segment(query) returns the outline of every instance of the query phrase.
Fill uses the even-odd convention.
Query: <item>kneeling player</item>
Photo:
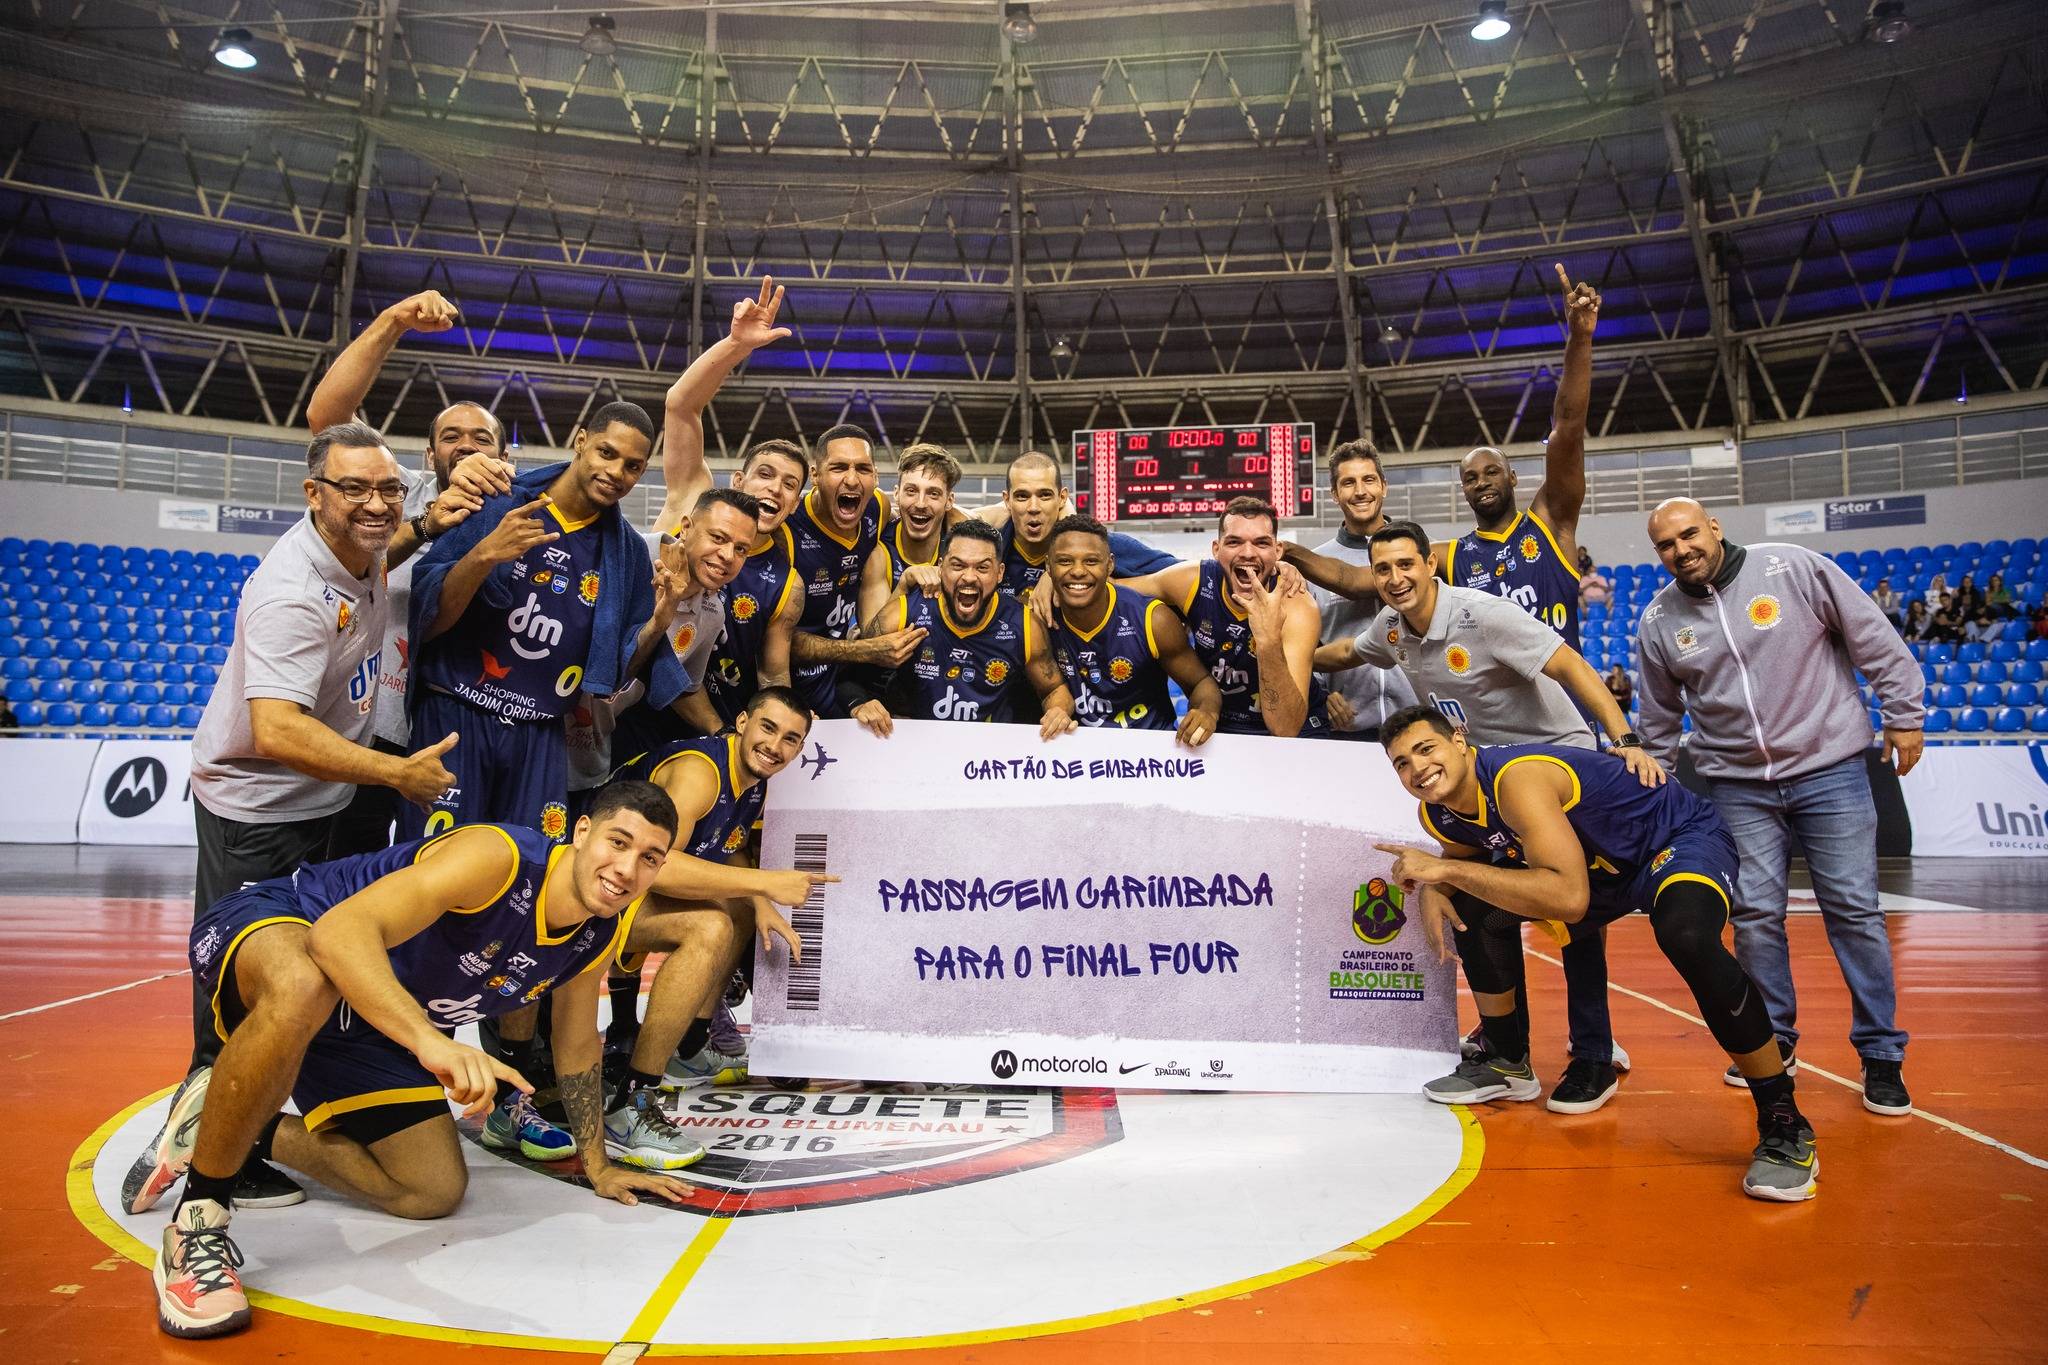
[[[892,733],[893,717],[999,723],[1013,720],[1030,687],[1041,704],[1040,735],[1046,739],[1076,729],[1073,698],[1052,660],[1040,625],[1020,601],[999,592],[1003,570],[998,533],[981,521],[966,520],[948,530],[939,555],[940,592],[934,597],[914,589],[885,603],[878,613],[879,628],[889,632],[924,631],[919,651],[892,672],[848,670],[840,691],[852,717],[883,738]]]
[[[256,883],[221,899],[193,924],[190,953],[194,977],[210,992],[223,1048],[212,1068],[194,1072],[175,1097],[148,1177],[125,1194],[131,1213],[146,1212],[189,1167],[182,1199],[158,1249],[154,1272],[161,1327],[172,1335],[210,1338],[247,1325],[250,1308],[235,1271],[242,1257],[227,1234],[235,1174],[253,1150],[397,1217],[425,1219],[452,1213],[463,1197],[467,1178],[448,1098],[472,1116],[490,1110],[500,1081],[531,1090],[517,1071],[450,1036],[456,1028],[554,995],[553,1038],[561,1094],[590,1185],[601,1196],[635,1204],[637,1190],[680,1198],[691,1188],[671,1177],[621,1169],[606,1159],[597,1010],[605,964],[623,955],[639,903],[663,866],[677,827],[673,802],[648,783],[625,782],[601,790],[565,848],[529,827],[473,825],[378,852],[300,868],[294,876]],[[278,1112],[289,1095],[304,1117]]]
[[[775,905],[801,906],[815,886],[838,879],[819,873],[762,870],[748,865],[745,847],[765,798],[767,781],[799,755],[813,717],[791,688],[771,687],[759,691],[732,731],[703,739],[673,742],[628,761],[619,776],[646,778],[670,795],[687,824],[652,889],[654,894],[633,928],[631,951],[669,951],[653,981],[646,1020],[640,1027],[605,1120],[614,1158],[637,1165],[685,1165],[702,1153],[652,1102],[663,1079],[679,1085],[729,1084],[745,1077],[745,1055],[729,1055],[709,1042],[708,1019],[727,980],[755,935],[769,951],[779,937],[800,960],[802,943]]]
[[[1737,859],[1734,840],[1713,807],[1675,782],[1644,788],[1619,758],[1579,748],[1546,744],[1471,747],[1436,707],[1422,704],[1389,717],[1381,739],[1404,786],[1423,803],[1422,820],[1444,847],[1441,857],[1397,845],[1379,846],[1396,855],[1393,878],[1420,890],[1420,912],[1426,932],[1442,953],[1444,922],[1449,922],[1491,1048],[1424,1090],[1445,1103],[1534,1098],[1541,1090],[1529,1068],[1526,1024],[1517,1024],[1507,958],[1521,954],[1519,923],[1524,919],[1560,920],[1574,931],[1591,931],[1636,909],[1648,910],[1658,945],[1689,986],[1708,1026],[1747,1081],[1757,1107],[1760,1138],[1742,1188],[1755,1198],[1797,1202],[1815,1194],[1818,1165],[1813,1131],[1799,1111],[1758,990],[1721,941]]]

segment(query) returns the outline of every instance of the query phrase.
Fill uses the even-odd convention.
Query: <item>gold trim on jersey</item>
[[[1092,629],[1084,630],[1075,624],[1064,608],[1060,608],[1060,616],[1067,629],[1083,641],[1091,642],[1101,633],[1115,613],[1118,589],[1113,581],[1108,584],[1109,596],[1107,605],[1101,618]]]
[[[861,534],[858,518],[852,539],[843,539],[831,526],[828,520],[820,516],[813,507],[812,500],[821,490],[816,484],[804,496],[802,505],[812,526],[827,538],[849,550],[856,548]],[[877,505],[878,511],[885,514],[887,509],[879,490],[871,490],[871,497]],[[863,509],[862,518],[866,515]]]
[[[1478,538],[1496,543],[1503,543],[1512,537],[1522,520],[1527,514],[1526,510],[1518,510],[1514,519],[1500,532],[1491,532],[1474,526],[1473,534]]]
[[[717,761],[699,750],[687,749],[673,754],[663,760],[650,771],[649,780],[659,786],[666,787],[660,776],[669,766],[686,758],[694,757],[706,762],[711,768],[716,786],[721,776]],[[697,815],[694,820],[700,820],[717,804],[718,796],[715,792],[712,806]],[[736,743],[736,735],[728,737],[730,742]]]
[[[550,851],[533,914],[536,942],[541,946],[557,946],[565,942],[587,922],[588,916],[577,921],[555,937],[548,937],[545,912],[550,880],[556,863],[572,846],[564,844],[555,847]]]
[[[1493,781],[1493,793],[1496,806],[1500,804],[1499,785],[1510,768],[1521,763],[1535,761],[1551,763],[1564,771],[1571,779],[1572,795],[1562,808],[1567,813],[1576,807],[1582,796],[1582,789],[1578,774],[1570,765],[1554,755],[1544,754],[1524,754],[1510,760],[1497,769]]]
[[[647,955],[645,951],[635,955],[629,951],[629,938],[638,913],[645,900],[645,893],[627,906],[615,920],[615,939],[579,973],[579,977],[601,967],[608,969],[614,965],[621,971],[637,975]]]
[[[547,512],[555,519],[565,534],[579,531],[595,523],[602,514],[603,509],[582,520],[572,523],[563,514],[558,504],[551,501],[546,506]]]
[[[309,1132],[318,1132],[343,1115],[365,1109],[399,1104],[446,1100],[446,1094],[439,1085],[378,1090],[345,1097],[317,1106],[305,1116],[303,1122]]]
[[[416,866],[432,850],[456,835],[474,829],[486,829],[496,833],[504,839],[512,855],[511,869],[496,891],[479,905],[466,907],[451,907],[449,912],[463,915],[479,913],[489,908],[503,896],[517,878],[521,857],[516,841],[507,830],[497,824],[478,824],[451,829],[425,841],[415,852],[412,864]]]
[[[1001,595],[999,591],[990,595],[980,621],[971,628],[963,629],[951,616],[946,594],[942,591],[937,600],[938,611],[944,624],[958,638],[968,638],[987,628],[994,620],[1000,603]]]
[[[1561,564],[1576,577],[1577,573],[1576,566],[1566,557],[1553,532],[1535,511],[1532,507],[1523,514],[1541,531],[1552,552]]]
[[[1143,614],[1143,621],[1148,650],[1152,658],[1159,659],[1159,653],[1153,621],[1153,612],[1164,607],[1156,598],[1148,601]]]
[[[903,546],[902,537],[905,528],[900,516],[894,522],[894,529],[890,538],[894,545],[895,557],[907,566],[936,564],[938,555],[938,543],[942,536],[935,536],[931,556],[923,559],[912,559]]]

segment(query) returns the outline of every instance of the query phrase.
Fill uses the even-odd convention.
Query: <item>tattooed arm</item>
[[[649,1192],[678,1201],[694,1192],[690,1185],[673,1177],[611,1164],[606,1154],[603,1118],[605,1108],[601,1072],[602,1045],[597,1027],[597,998],[604,985],[605,973],[595,969],[584,971],[554,992],[552,1039],[560,1096],[588,1181],[596,1194],[630,1205],[638,1204],[637,1192]]]

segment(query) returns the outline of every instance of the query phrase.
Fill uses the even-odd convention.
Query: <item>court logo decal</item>
[[[740,1216],[797,1211],[929,1192],[1000,1177],[1062,1161],[1121,1141],[1124,1133],[1114,1091],[1107,1090],[914,1085],[887,1088],[825,1080],[797,1090],[762,1082],[664,1095],[664,1106],[681,1129],[707,1148],[703,1159],[676,1174],[696,1188],[686,1200],[668,1207],[701,1215]],[[584,1184],[580,1161],[532,1162],[517,1153],[482,1148],[492,1156],[557,1179]],[[464,1137],[481,1147],[481,1122],[461,1121]]]

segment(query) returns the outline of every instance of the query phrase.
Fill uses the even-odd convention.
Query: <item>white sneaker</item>
[[[660,1172],[680,1169],[693,1164],[705,1156],[705,1148],[682,1131],[659,1105],[659,1092],[652,1089],[635,1090],[622,1107],[604,1116],[606,1154],[615,1162]]]
[[[161,1330],[182,1338],[209,1338],[231,1333],[249,1325],[250,1305],[235,1270],[244,1259],[228,1234],[229,1210],[214,1200],[192,1200],[181,1205],[163,1235],[152,1270]]]

